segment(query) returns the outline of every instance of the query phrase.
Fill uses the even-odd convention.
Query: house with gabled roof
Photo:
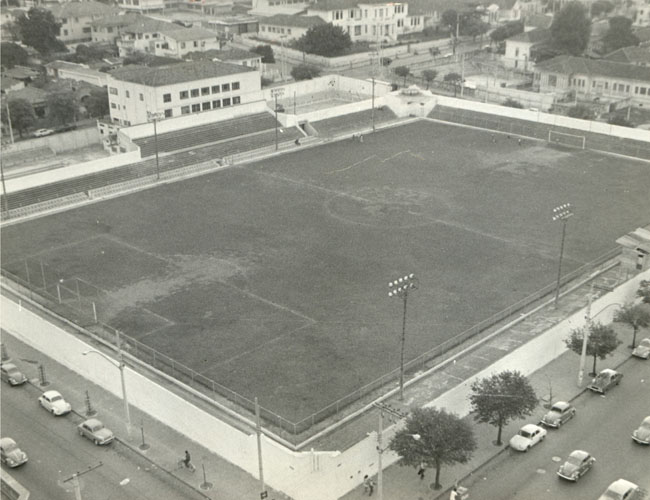
[[[147,122],[150,112],[169,118],[250,103],[262,100],[260,72],[252,68],[226,63],[201,60],[154,67],[130,65],[110,71],[108,79],[109,102],[111,119],[114,123],[124,126],[128,126]]]
[[[205,56],[211,60],[232,64],[240,65],[256,69],[260,69],[262,66],[262,56],[256,53],[241,49],[235,48],[231,48],[224,50],[210,50],[205,52]]]
[[[179,25],[169,22],[155,19],[145,16],[139,16],[135,22],[123,27],[120,31],[120,37],[116,42],[119,52],[120,57],[128,56],[134,52],[141,52],[155,54],[156,46],[156,42],[160,40],[160,33],[179,29]]]
[[[181,58],[188,53],[193,52],[219,49],[220,45],[217,33],[201,28],[189,27],[191,28],[182,28],[175,26],[179,29],[161,31],[160,38],[155,44],[155,55]]]
[[[144,16],[135,12],[121,12],[117,14],[103,17],[92,21],[90,24],[92,31],[92,41],[96,43],[106,43],[115,44],[120,37],[122,29],[137,22]]]
[[[80,2],[75,1],[52,5],[47,7],[52,13],[56,20],[61,23],[60,33],[58,37],[62,42],[66,43],[88,41],[92,40],[92,29],[91,25],[93,21],[118,13],[116,9],[103,3],[92,0]]]
[[[642,66],[650,67],[650,49],[647,47],[624,47],[604,56],[603,60],[637,65]]]
[[[520,33],[505,40],[505,53],[501,60],[506,67],[528,71],[532,68],[531,53],[534,48],[548,42],[551,36],[550,30],[541,28]]]
[[[625,99],[629,99],[631,103],[641,106],[650,105],[650,67],[604,60],[597,60],[574,56],[562,55],[537,64],[535,68],[534,85],[540,92],[552,92],[563,95],[571,91],[575,92],[576,97],[587,100],[598,100],[602,102],[616,102]]]
[[[303,36],[310,27],[321,25],[326,23],[320,16],[305,16],[278,14],[273,16],[264,18],[260,18],[258,37],[262,39],[279,41],[283,38],[287,38],[291,40],[296,40]]]

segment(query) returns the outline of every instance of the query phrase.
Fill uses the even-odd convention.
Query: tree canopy
[[[593,356],[593,363],[592,374],[596,373],[596,364],[597,358],[604,359],[622,343],[617,337],[617,335],[611,327],[595,322],[583,328],[577,328],[572,330],[569,337],[564,340],[567,347],[577,354],[581,355],[584,336],[588,332],[588,337],[586,349],[586,356]]]
[[[312,79],[319,76],[321,71],[320,69],[314,66],[304,64],[293,67],[291,71],[291,76],[297,81],[303,80]]]
[[[523,32],[524,30],[524,23],[521,21],[515,21],[513,22],[509,22],[497,28],[490,33],[490,38],[493,42],[497,43],[505,40],[510,37]]]
[[[614,5],[608,0],[596,0],[591,6],[591,17],[599,17],[600,15],[607,14],[614,10]]]
[[[74,93],[71,91],[57,91],[49,94],[47,98],[47,104],[49,112],[49,115],[54,122],[60,124],[67,124],[75,119],[78,105]]]
[[[304,35],[296,41],[296,47],[303,52],[315,54],[330,57],[340,55],[346,51],[352,44],[349,34],[343,30],[340,26],[335,26],[330,23],[310,27]]]
[[[602,40],[604,53],[609,53],[624,47],[635,46],[639,45],[639,39],[632,31],[632,20],[622,16],[617,16],[609,19],[609,28]]]
[[[36,122],[36,117],[31,104],[25,99],[10,99],[8,102],[9,113],[1,113],[2,119],[3,122],[8,123],[10,117],[11,122],[11,126],[14,131],[18,131],[20,137],[22,137],[24,131],[33,126]]]
[[[90,116],[94,118],[101,118],[110,114],[108,91],[106,88],[99,88],[90,90],[90,94],[84,101],[84,105]]]
[[[518,371],[511,371],[507,370],[485,378],[474,381],[471,386],[472,392],[469,397],[475,421],[482,423],[488,423],[498,428],[496,444],[501,445],[502,428],[512,419],[518,419],[531,414],[538,404],[538,400],[531,385],[525,376]]]
[[[459,73],[451,72],[452,73],[448,73],[443,77],[443,81],[454,86],[454,97],[456,97],[458,87],[461,85],[462,81],[462,77]]]
[[[477,446],[472,427],[464,420],[454,413],[449,413],[443,409],[431,408],[417,408],[406,419],[405,427],[396,433],[388,446],[402,457],[400,465],[405,466],[418,467],[423,463],[436,470],[435,485],[436,490],[440,488],[439,476],[442,465],[451,465],[455,463],[466,463],[471,457]],[[414,435],[420,437],[414,440]]]
[[[406,86],[406,79],[410,74],[410,69],[406,66],[398,66],[393,69],[394,72],[398,77],[403,78],[403,86]]]
[[[54,17],[51,11],[42,8],[32,7],[27,13],[27,15],[18,17],[16,24],[20,34],[21,40],[24,44],[32,47],[42,54],[47,54],[66,50],[65,45],[57,38],[60,33],[60,25]]]
[[[585,7],[578,1],[574,0],[566,4],[554,17],[550,29],[552,42],[552,46],[562,53],[576,56],[582,54],[588,46],[591,29],[591,23]]]
[[[8,68],[12,68],[16,65],[25,65],[28,61],[29,56],[26,50],[22,47],[14,43],[6,42],[2,42],[0,45],[0,55],[2,62],[2,66]]]
[[[428,69],[422,71],[422,77],[424,81],[426,81],[427,86],[426,89],[428,90],[430,85],[435,79],[438,73],[436,70]]]
[[[641,298],[643,303],[650,304],[650,280],[641,280],[639,288],[637,291],[637,296]]]
[[[259,45],[255,47],[250,51],[262,56],[261,63],[274,63],[275,61],[273,49],[270,45]]]
[[[627,304],[617,312],[614,318],[614,321],[627,324],[633,329],[633,338],[631,346],[634,350],[636,346],[636,336],[639,329],[648,327],[650,324],[650,314],[643,305],[637,304]]]
[[[586,120],[590,120],[594,118],[594,113],[592,109],[588,106],[581,104],[579,104],[572,107],[567,110],[567,116],[574,118],[582,119]]]

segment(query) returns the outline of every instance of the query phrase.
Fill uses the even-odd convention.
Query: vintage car
[[[632,352],[632,355],[646,360],[650,358],[650,338],[643,338]]]
[[[611,388],[619,384],[623,376],[622,374],[612,369],[603,369],[591,382],[588,387],[592,391],[604,394]]]
[[[618,479],[610,484],[606,491],[597,500],[631,500],[635,498],[636,494],[639,490],[639,487],[635,484],[624,479]]]
[[[100,420],[93,418],[86,420],[78,425],[78,431],[80,435],[89,439],[96,445],[103,445],[112,442],[114,438],[114,434],[107,428],[104,425]]]
[[[548,412],[544,416],[541,421],[542,424],[549,427],[559,428],[566,422],[575,416],[576,410],[569,402],[559,401],[554,403]]]
[[[8,383],[12,386],[21,385],[27,381],[27,377],[21,372],[18,369],[13,363],[3,363],[0,367],[0,376],[2,380]]]
[[[638,443],[648,445],[650,444],[650,416],[646,416],[637,429],[633,431],[632,435],[632,439]]]
[[[27,462],[28,460],[26,453],[21,450],[13,439],[8,437],[4,437],[0,439],[0,458],[1,462],[12,468],[17,467]]]
[[[576,481],[583,475],[590,470],[595,462],[595,458],[585,451],[579,450],[574,450],[569,456],[562,466],[557,470],[557,475],[562,478],[571,481]]]
[[[65,401],[59,392],[52,390],[43,393],[38,400],[40,405],[45,409],[55,415],[58,416],[71,412],[71,405]]]
[[[547,433],[546,429],[533,424],[528,424],[523,426],[517,434],[511,438],[509,444],[512,449],[525,452],[533,446],[545,439]]]

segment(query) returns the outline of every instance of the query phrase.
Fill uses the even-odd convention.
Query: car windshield
[[[647,419],[642,422],[640,427],[647,430],[650,430],[650,419]]]
[[[644,339],[640,342],[639,346],[646,347],[646,348],[650,348],[650,339]]]
[[[51,403],[52,402],[55,402],[63,399],[62,396],[58,395],[55,395],[50,398]]]
[[[6,453],[10,453],[18,448],[16,443],[12,442],[7,443],[3,444],[3,448]]]
[[[551,407],[551,412],[561,413],[563,412],[563,408],[555,405]]]
[[[566,463],[570,465],[579,466],[582,462],[582,460],[578,458],[573,456],[569,456],[566,462]]]
[[[531,438],[533,434],[531,432],[524,430],[520,430],[519,435],[520,435],[526,438]]]

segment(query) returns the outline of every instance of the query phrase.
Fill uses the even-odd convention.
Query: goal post
[[[566,133],[553,130],[549,130],[548,139],[549,143],[578,148],[585,149],[586,142],[586,138],[585,136]]]

